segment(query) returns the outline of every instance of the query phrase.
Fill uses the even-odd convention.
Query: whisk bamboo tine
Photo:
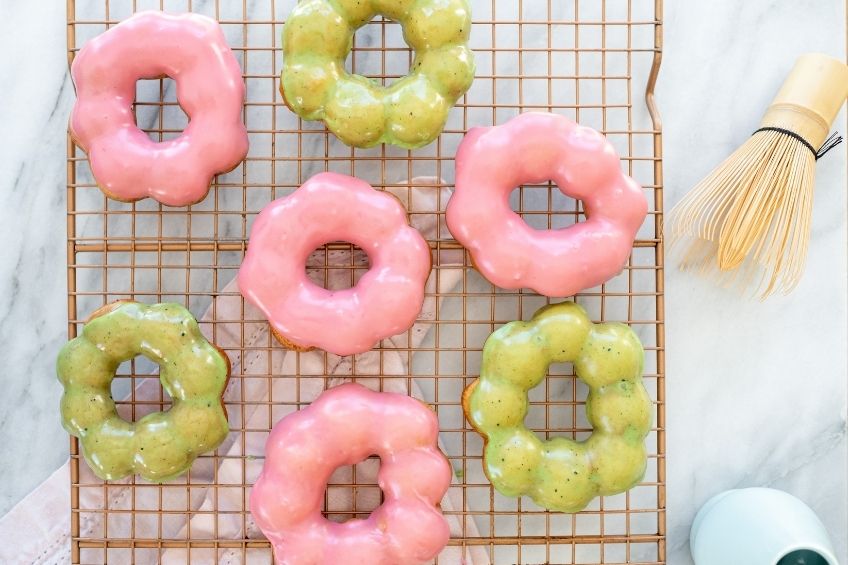
[[[777,186],[773,179],[778,178],[786,149],[779,141],[772,153],[764,160],[765,167],[749,180],[735,198],[733,208],[721,229],[718,258],[720,270],[728,270],[738,267],[742,262],[757,240],[765,235],[772,219],[780,203],[780,195],[783,187]],[[772,135],[769,132],[757,135]],[[773,194],[773,189],[777,194]]]

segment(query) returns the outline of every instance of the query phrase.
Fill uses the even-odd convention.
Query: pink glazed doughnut
[[[447,226],[454,237],[470,251],[475,266],[491,283],[506,289],[529,288],[543,295],[565,297],[607,281],[622,270],[630,254],[635,237],[647,214],[647,202],[639,185],[621,171],[619,158],[610,143],[598,132],[560,115],[536,112],[522,114],[500,126],[471,129],[460,144],[456,158],[456,187],[446,209]],[[510,208],[509,195],[519,185],[550,181],[555,182],[563,194],[582,201],[587,220],[563,229],[537,230],[529,226]]]
[[[248,137],[241,117],[245,90],[240,68],[217,22],[198,14],[172,15],[152,11],[139,13],[89,41],[74,58],[71,72],[77,95],[70,119],[70,130],[74,141],[88,153],[92,173],[99,187],[109,198],[129,202],[149,196],[166,205],[183,206],[198,202],[204,198],[214,175],[234,169],[248,152]],[[191,120],[179,138],[156,143],[137,127],[133,110],[137,80],[169,76],[176,82],[178,102]]]
[[[404,206],[392,195],[374,189],[364,181],[344,175],[324,172],[314,176],[288,197],[273,201],[260,212],[252,228],[247,253],[238,273],[238,283],[242,294],[265,314],[276,337],[284,346],[301,350],[317,347],[338,355],[348,355],[368,351],[382,339],[399,334],[412,326],[423,305],[425,284],[431,267],[430,248],[419,232],[410,226]],[[311,282],[306,275],[306,259],[313,250],[333,241],[349,241],[367,252],[371,267],[353,288],[335,291],[325,289]]]
[[[451,467],[437,447],[438,423],[435,413],[418,400],[401,394],[371,391],[356,383],[347,383],[326,391],[308,407],[285,417],[275,425],[266,444],[264,467],[250,495],[250,510],[257,524],[274,547],[276,563],[286,565],[411,565],[430,561],[449,541],[449,527],[438,506],[451,482]],[[321,511],[327,481],[336,467],[358,463],[374,453],[382,460],[377,481],[384,494],[384,502],[365,519],[353,519],[340,524],[323,518]]]

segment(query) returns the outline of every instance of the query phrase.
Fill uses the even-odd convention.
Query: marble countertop
[[[848,284],[846,280],[846,143],[819,162],[812,240],[806,273],[796,292],[760,303],[668,266],[666,273],[668,563],[689,564],[688,531],[695,512],[708,497],[724,489],[758,485],[784,489],[808,503],[828,527],[842,562],[848,562],[848,446],[846,428],[848,389]],[[58,423],[56,408],[60,390],[54,379],[54,357],[66,337],[65,202],[65,130],[72,99],[65,49],[65,16],[60,2],[45,11],[43,3],[0,0],[0,45],[5,56],[0,65],[0,102],[5,132],[0,164],[0,339],[8,354],[0,397],[0,516],[66,460],[68,439]],[[657,97],[664,124],[665,202],[669,207],[748,135],[796,56],[808,50],[846,56],[845,4],[841,0],[666,2],[664,56]],[[835,127],[848,131],[844,110]]]

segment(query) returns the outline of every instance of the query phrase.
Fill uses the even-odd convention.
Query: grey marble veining
[[[65,224],[65,130],[73,97],[71,81],[67,75],[64,10],[55,10],[47,14],[42,3],[0,0],[0,41],[4,55],[0,70],[0,113],[4,122],[0,154],[0,341],[6,350],[3,392],[0,396],[0,475],[7,477],[0,489],[0,511],[1,515],[67,459],[68,440],[57,419],[59,391],[52,376],[55,354],[67,335]]]
[[[760,304],[669,266],[666,274],[668,563],[688,565],[688,529],[695,511],[710,496],[726,488],[764,484],[786,490],[809,502],[830,529],[840,558],[847,563],[848,500],[846,458],[846,362],[846,153],[843,145],[820,162],[813,237],[806,276],[795,293]],[[0,43],[6,56],[0,66],[0,107],[5,123],[0,167],[0,339],[8,351],[4,394],[0,395],[0,477],[0,516],[66,459],[68,438],[57,422],[59,388],[54,379],[53,359],[65,336],[65,128],[73,96],[65,56],[65,15],[59,3],[46,12],[42,3],[0,0]],[[845,9],[839,0],[805,1],[756,0],[723,2],[666,2],[664,59],[658,93],[664,128],[666,206],[670,206],[748,135],[797,54],[812,49],[845,56]],[[634,126],[647,128],[647,115],[639,97],[634,98]],[[78,0],[79,9],[95,18],[102,2]],[[221,3],[237,10],[220,17],[241,17],[241,3]],[[506,82],[497,94],[502,101],[513,95]],[[499,63],[496,71],[516,73],[517,67]],[[211,3],[195,0],[195,7],[202,11]],[[478,58],[478,65],[487,73],[487,58]],[[513,4],[503,2],[502,17]],[[117,9],[109,17],[127,17]],[[270,64],[254,58],[249,65]],[[846,129],[844,113],[837,124]],[[356,171],[368,177],[373,171]]]

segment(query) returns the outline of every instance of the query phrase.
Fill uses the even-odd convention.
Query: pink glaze
[[[108,196],[123,201],[132,201],[149,196],[167,205],[180,206],[198,202],[205,197],[214,174],[231,170],[245,157],[248,147],[247,133],[241,117],[245,90],[240,68],[217,22],[197,14],[175,16],[153,11],[139,13],[89,41],[74,58],[71,71],[77,94],[70,121],[71,135],[88,154],[92,172],[97,183]],[[178,102],[191,121],[178,138],[157,143],[137,127],[132,107],[136,92],[136,80],[169,76],[176,82]]]
[[[292,345],[304,348],[317,347],[338,355],[346,355],[368,351],[380,340],[406,331],[413,324],[423,305],[425,284],[430,270],[430,252],[428,244],[418,232],[410,226],[403,205],[391,195],[374,189],[365,181],[335,173],[320,173],[310,179],[290,196],[273,201],[262,210],[252,227],[248,249],[238,275],[241,293],[264,313],[273,329]],[[331,291],[318,286],[307,278],[305,264],[308,255],[319,246],[336,241],[349,241],[365,250],[370,260],[370,268],[351,289]]]
[[[371,391],[356,383],[347,383],[326,391],[308,407],[285,417],[275,425],[266,444],[264,467],[250,495],[250,508],[255,521],[273,545],[277,563],[288,565],[402,565],[423,563],[433,558],[449,542],[449,527],[438,507],[451,482],[451,468],[437,447],[438,423],[435,413],[419,401],[402,394]],[[326,484],[335,468],[360,462],[375,453],[382,460],[377,480],[384,494],[384,502],[365,519],[354,519],[341,523],[329,522],[321,513]]]
[[[580,125],[561,115],[542,113],[525,113],[500,126],[471,129],[461,143],[456,158],[456,189],[447,206],[446,222],[453,236],[468,249],[478,270],[493,284],[506,289],[528,288],[547,296],[569,296],[607,281],[622,270],[630,254],[635,237],[647,213],[647,203],[639,185],[621,171],[619,158],[610,143],[597,131]],[[563,194],[582,201],[587,220],[562,229],[537,230],[529,226],[509,206],[509,195],[518,185],[540,183],[554,181]]]

